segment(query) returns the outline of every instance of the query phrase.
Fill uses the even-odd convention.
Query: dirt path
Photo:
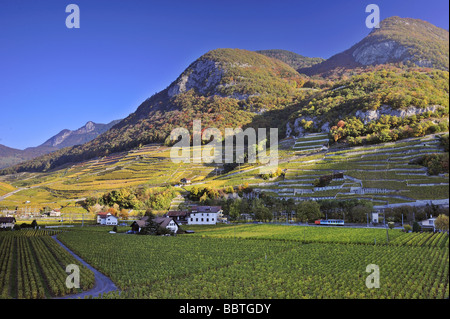
[[[80,293],[57,298],[54,299],[65,299],[84,298],[87,296],[97,297],[102,294],[112,291],[117,291],[118,289],[115,284],[111,280],[111,279],[101,273],[94,268],[74,253],[61,242],[57,239],[56,236],[52,236],[53,239],[79,261],[93,272],[95,276],[95,285],[91,290]]]

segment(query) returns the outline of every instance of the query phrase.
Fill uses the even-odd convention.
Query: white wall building
[[[50,210],[49,216],[52,217],[60,217],[61,215],[61,211],[59,209],[55,209],[51,211]]]
[[[432,228],[434,232],[435,230],[435,222],[436,218],[431,217],[431,218],[424,220],[421,222],[421,227],[424,228]]]
[[[222,212],[223,212],[220,206],[196,206],[191,208],[191,212],[187,218],[187,225],[212,225],[216,223],[222,221],[219,219],[223,216]]]
[[[101,213],[97,214],[97,223],[101,225],[118,225],[118,218],[115,216],[109,213]]]
[[[16,224],[16,219],[13,217],[0,217],[0,228],[14,228],[15,222]]]

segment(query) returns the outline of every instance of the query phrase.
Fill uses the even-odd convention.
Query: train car
[[[330,219],[326,220],[317,220],[316,219],[315,224],[320,225],[329,225],[340,226],[344,225],[344,220],[333,219]]]

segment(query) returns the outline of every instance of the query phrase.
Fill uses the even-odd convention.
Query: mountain
[[[326,76],[334,71],[350,69],[372,65],[395,63],[401,63],[444,70],[449,70],[449,32],[420,19],[393,17],[383,20],[380,24],[380,28],[374,28],[369,35],[346,51],[335,55],[320,64],[316,64],[310,67],[299,69],[299,72],[309,75],[319,75]]]
[[[309,80],[291,67],[279,60],[271,58],[255,52],[238,49],[217,49],[206,53],[195,61],[171,84],[167,88],[144,101],[137,110],[112,128],[91,141],[81,145],[63,149],[37,158],[32,161],[14,167],[9,171],[42,171],[68,163],[85,160],[115,152],[128,150],[150,142],[169,143],[168,138],[175,127],[184,127],[192,130],[193,119],[201,119],[203,128],[214,127],[221,130],[225,127],[240,127],[251,126],[253,121],[265,127],[286,126],[280,122],[280,115],[286,118],[290,115],[282,110],[294,100],[301,99],[310,93],[299,89]],[[280,112],[273,116],[276,111]]]
[[[145,144],[158,143],[171,144],[169,137],[173,129],[180,127],[186,128],[192,133],[193,120],[201,120],[203,129],[210,127],[218,128],[222,132],[225,127],[279,128],[279,137],[301,134],[302,130],[329,131],[339,120],[376,113],[380,107],[391,115],[415,112],[417,116],[408,123],[401,123],[401,129],[407,131],[404,135],[410,134],[408,125],[414,126],[412,133],[422,134],[419,121],[438,116],[445,118],[448,113],[448,52],[448,32],[423,21],[393,17],[383,21],[379,30],[372,31],[370,35],[347,51],[321,63],[300,70],[316,70],[310,74],[333,72],[334,68],[359,67],[361,71],[338,80],[331,78],[310,77],[301,74],[291,66],[282,61],[291,55],[278,51],[274,52],[280,59],[256,52],[238,49],[218,49],[207,52],[196,60],[172,83],[165,89],[155,94],[143,102],[136,111],[96,138],[84,144],[61,149],[1,171],[2,174],[26,171],[45,171],[64,165],[83,161],[117,152],[127,151]],[[403,66],[391,64],[397,62],[405,62]],[[438,130],[445,129],[445,122]],[[411,106],[414,110],[406,111]]]
[[[74,131],[66,129],[62,131],[56,135],[52,137],[38,147],[38,148],[51,147],[59,149],[76,145],[80,145],[85,143],[97,137],[97,136],[110,129],[111,127],[120,122],[120,120],[115,120],[107,124],[101,124],[95,123],[91,121],[87,122],[84,126]]]
[[[266,56],[280,60],[290,66],[294,69],[297,70],[310,67],[319,63],[320,63],[326,60],[322,58],[312,58],[303,56],[296,53],[285,50],[275,49],[270,50],[259,50],[255,52],[262,54]]]
[[[31,147],[21,150],[8,147],[0,144],[0,168],[3,168],[20,163],[51,152],[67,147],[83,144],[95,138],[108,130],[121,120],[116,120],[106,124],[100,124],[89,121],[82,127],[74,131],[66,129],[61,131],[56,135],[52,137],[42,144],[36,147]]]

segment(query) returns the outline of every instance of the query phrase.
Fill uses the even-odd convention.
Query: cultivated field
[[[82,232],[75,230],[59,234],[58,238],[92,265],[111,278],[122,291],[105,294],[104,298],[293,298],[413,298],[440,299],[449,297],[448,254],[448,235],[426,233],[420,234],[404,233],[399,230],[389,230],[390,243],[387,243],[385,230],[371,229],[359,229],[266,225],[241,225],[237,226],[193,226],[197,233],[170,237],[162,237],[119,234],[108,234],[106,228],[84,228]],[[380,288],[368,289],[365,284],[368,274],[365,267],[370,264],[377,264],[380,270]]]
[[[190,178],[194,185],[217,188],[242,185],[247,183],[257,191],[269,193],[277,197],[296,200],[313,199],[367,199],[373,201],[375,205],[382,205],[398,203],[411,203],[417,200],[448,199],[449,183],[449,175],[429,176],[425,167],[409,164],[410,161],[425,154],[442,153],[443,149],[439,144],[438,134],[390,143],[344,149],[331,148],[327,149],[326,134],[311,134],[297,140],[290,150],[279,150],[279,167],[285,171],[285,176],[269,180],[263,180],[259,175],[259,167],[255,164],[243,164],[226,174],[222,174],[223,168],[222,164],[190,163],[173,163],[170,158],[170,148],[158,145],[148,145],[141,148],[81,163],[46,173],[26,173],[0,177],[0,194],[15,190],[17,186],[27,188],[1,200],[0,206],[10,208],[38,207],[45,206],[56,208],[72,205],[78,200],[110,190],[139,186],[157,187],[178,184],[182,178]],[[315,187],[314,182],[324,175],[336,173],[343,173],[344,179],[334,180],[326,187]]]
[[[94,276],[92,272],[82,265],[65,250],[58,245],[51,237],[60,231],[26,229],[18,231],[4,231],[0,232],[0,298],[37,299],[50,298],[63,296],[92,288],[94,284]],[[66,283],[66,279],[68,275],[65,271],[67,266],[71,264],[77,265],[80,270],[80,275],[83,279],[80,283],[80,290],[75,288],[67,288]]]

